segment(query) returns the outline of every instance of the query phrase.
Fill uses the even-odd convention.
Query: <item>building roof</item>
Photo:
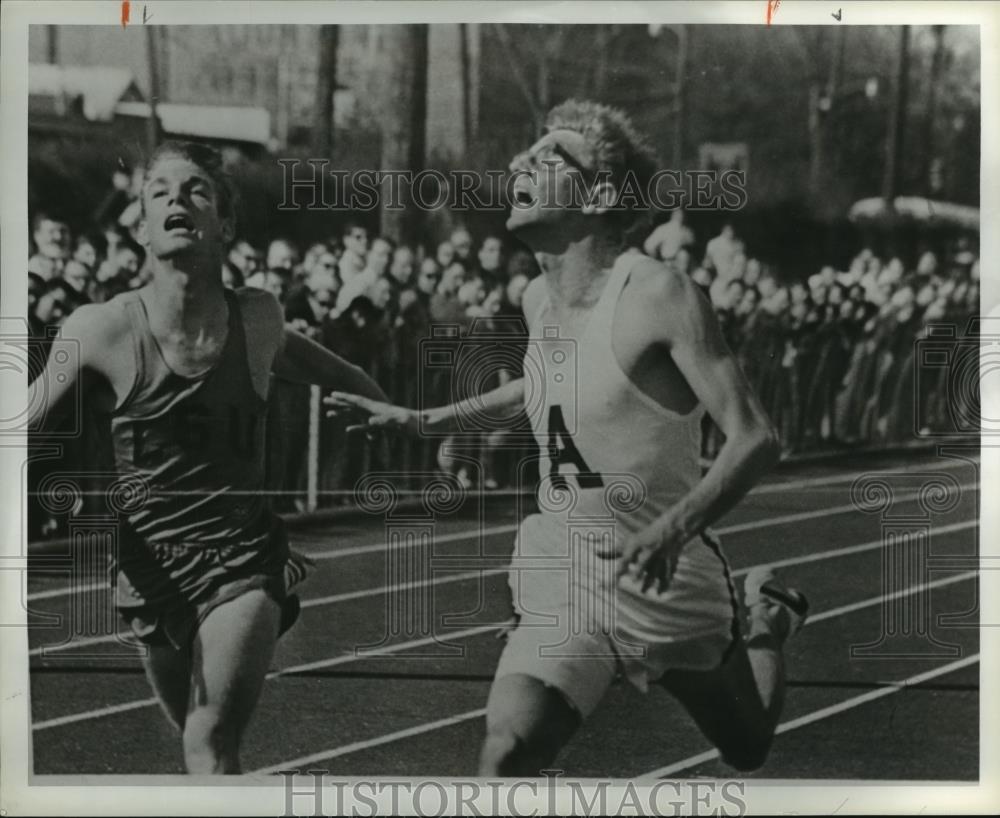
[[[203,105],[172,103],[159,103],[156,108],[163,130],[172,134],[215,139],[248,142],[267,145],[271,137],[271,115],[267,109],[258,107]],[[149,103],[138,101],[134,102],[122,102],[115,106],[114,113],[122,116],[149,117]]]
[[[85,117],[90,120],[110,121],[116,105],[124,99],[141,100],[143,95],[135,83],[133,73],[126,68],[73,66],[45,64],[30,64],[28,73],[29,95],[76,98],[82,98],[82,110]]]

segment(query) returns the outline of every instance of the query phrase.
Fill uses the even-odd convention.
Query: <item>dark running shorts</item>
[[[281,607],[281,634],[288,630],[298,617],[299,602],[297,597],[286,593],[284,568],[288,555],[287,539],[280,518],[274,518],[268,534],[245,543],[215,547],[193,544],[136,543],[124,549],[120,557],[117,579],[117,604],[120,614],[140,641],[148,645],[171,645],[176,649],[186,649],[203,621],[216,608],[248,592],[261,589]]]
[[[197,630],[208,615],[218,607],[244,594],[257,589],[263,590],[281,607],[281,624],[279,635],[284,633],[297,621],[300,605],[297,596],[285,594],[284,578],[262,575],[255,575],[219,586],[211,597],[200,603],[160,609],[149,606],[119,608],[122,618],[128,623],[136,637],[144,644],[152,646],[171,646],[178,651],[189,647]]]

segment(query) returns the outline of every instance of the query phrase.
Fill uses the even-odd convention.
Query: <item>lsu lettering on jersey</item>
[[[228,335],[219,360],[211,369],[196,377],[184,377],[170,370],[149,325],[145,307],[138,293],[119,295],[130,324],[136,375],[134,386],[110,419],[117,472],[138,477],[149,492],[144,502],[127,515],[118,557],[118,594],[120,606],[168,603],[179,594],[194,600],[210,593],[213,583],[243,574],[280,574],[287,555],[287,544],[280,530],[280,521],[270,513],[265,494],[266,400],[256,392],[252,383],[243,319],[236,294],[225,291],[229,310]]]

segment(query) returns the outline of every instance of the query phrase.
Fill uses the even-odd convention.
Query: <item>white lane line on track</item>
[[[483,537],[513,532],[517,530],[519,524],[513,523],[483,528],[477,528],[444,534],[434,535],[434,544],[461,541],[482,536]],[[315,552],[308,555],[312,558],[319,560],[329,560],[371,553],[376,553],[386,550],[387,544],[383,539],[382,541],[359,546]],[[413,547],[413,545],[400,543],[397,547]]]
[[[854,503],[740,523],[713,530],[717,534],[724,535],[774,525],[797,522],[859,510]],[[456,532],[434,536],[434,545],[514,532],[518,529],[518,524],[507,524],[493,527]],[[364,554],[383,552],[387,549],[387,542],[382,542],[307,554],[314,560],[336,559]],[[88,593],[110,588],[108,581],[90,583],[75,589],[64,587],[27,594],[27,602],[66,596],[76,593]],[[919,490],[900,494],[895,502],[905,502],[917,499]],[[418,538],[395,544],[398,549],[411,548],[422,543]],[[959,484],[959,491],[978,489],[978,483]],[[955,493],[949,490],[948,495]]]
[[[507,568],[483,568],[477,570],[407,583],[376,587],[303,600],[302,607],[308,608],[385,595],[421,587],[437,586],[505,573]],[[758,520],[714,530],[717,535],[725,535],[763,528],[856,510],[853,505]],[[40,656],[120,641],[124,645],[134,644],[113,635],[74,640],[51,646],[40,646],[29,650],[29,656]],[[798,564],[872,549],[881,546],[882,539],[861,544],[768,563],[776,567]],[[967,521],[938,527],[932,530],[932,534],[946,534],[976,526],[977,521]],[[741,575],[745,570],[736,570],[733,575]],[[959,486],[963,490],[969,486]]]
[[[364,589],[300,601],[302,609],[340,603],[363,598],[367,598],[410,590],[422,587],[435,586],[481,578],[508,572],[506,568],[486,568],[437,578]],[[110,644],[118,638],[112,635],[75,640],[51,646],[42,646],[29,650],[29,656],[39,655],[44,656],[60,652],[102,644]],[[123,646],[136,648],[141,647],[132,641],[119,640]],[[126,631],[120,635],[127,635]]]
[[[254,770],[251,774],[261,775],[272,774],[284,771],[300,771],[308,765],[324,760],[346,755],[419,735],[485,716],[487,708],[483,707],[461,713],[424,724],[401,730],[372,739],[355,742],[327,751],[323,751],[269,767]]]
[[[776,734],[787,732],[830,717],[870,702],[899,692],[911,686],[917,685],[943,675],[951,673],[979,662],[980,654],[977,653],[927,671],[850,698],[846,700],[782,723],[776,729]],[[711,750],[694,755],[653,771],[637,776],[637,779],[663,778],[694,766],[719,757],[719,750]]]
[[[271,679],[322,668],[352,663],[399,653],[410,649],[432,644],[468,638],[498,630],[500,626],[489,624],[449,633],[441,634],[379,648],[359,655],[352,650],[336,657],[292,666],[268,673],[266,678]],[[151,697],[38,722],[33,725],[33,730],[42,730],[112,715],[158,704],[157,700]]]
[[[842,475],[807,479],[799,481],[786,481],[758,486],[751,490],[747,496],[776,493],[806,488],[850,482],[862,475],[858,474]],[[513,523],[484,528],[441,534],[434,537],[434,543],[454,542],[516,531],[519,524]],[[310,557],[316,560],[330,560],[384,551],[388,544],[383,540],[369,544],[310,553]],[[27,601],[61,597],[74,592],[85,593],[107,588],[108,582],[97,582],[82,586],[75,590],[65,587],[27,594]],[[963,461],[953,461],[935,466],[940,469],[952,469],[970,465]],[[736,524],[728,528],[716,530],[720,534],[744,529],[740,527],[750,524]],[[912,468],[879,472],[879,474],[907,474]],[[828,513],[856,510],[854,504],[837,507],[837,511],[828,511]],[[917,491],[900,496],[899,500],[916,499]],[[962,484],[961,489],[978,488],[978,483]],[[397,547],[413,547],[414,543],[401,544]],[[806,516],[794,519],[810,519]],[[790,515],[790,521],[796,515]],[[802,512],[807,515],[813,512]]]
[[[442,641],[451,642],[499,630],[499,625],[488,624],[454,632],[435,635],[392,645],[359,655],[352,650],[338,656],[288,667],[267,674],[269,679],[356,662],[397,653]],[[33,730],[42,730],[112,715],[157,704],[157,699],[151,697],[38,722],[33,725]],[[826,612],[811,615],[806,625],[832,616],[866,607],[881,601],[881,596]],[[927,589],[958,581],[976,575],[976,570],[958,576],[946,578],[927,584]],[[831,558],[853,552],[873,543],[868,543],[829,552]],[[925,587],[918,587],[894,594],[889,598],[907,595]],[[738,575],[747,573],[753,567],[747,567],[733,573]],[[816,561],[820,555],[810,555],[806,561]],[[881,545],[881,540],[873,542]]]
[[[298,769],[325,759],[338,757],[447,727],[485,715],[485,708],[480,708],[384,735],[315,753],[254,771],[258,775]],[[807,625],[880,604],[890,599],[900,598],[931,589],[952,584],[977,576],[978,571],[970,571],[959,575],[921,584],[884,596],[878,596],[811,615],[806,621]],[[909,684],[915,684],[925,676],[931,679],[935,675],[957,669],[960,663],[969,664],[979,657],[971,657],[951,663],[948,671],[940,669],[916,676],[898,683],[898,687],[882,688],[847,701],[858,703],[840,708],[844,709],[901,689]],[[778,726],[778,733],[809,723],[806,719],[817,720],[832,714],[836,705]],[[718,755],[717,750],[677,762],[689,765]],[[666,772],[657,770],[642,777],[666,775],[672,768],[664,768]]]
[[[458,582],[507,573],[508,567],[480,569],[433,579],[342,593],[303,601],[302,607],[307,608],[365,598],[388,592],[395,592],[429,586]],[[776,568],[813,562],[869,551],[882,546],[884,542],[881,538],[863,543],[774,561],[766,564]],[[937,527],[932,533],[942,535],[975,527],[977,521],[964,521]],[[749,573],[751,566],[731,571],[733,576],[740,576]],[[771,521],[771,525],[791,521],[782,519]],[[739,530],[747,530],[751,525],[739,526]],[[549,567],[539,561],[538,568]],[[720,529],[717,533],[732,533]],[[753,529],[767,526],[752,525]]]
[[[515,523],[506,525],[456,532],[434,536],[433,540],[434,544],[474,539],[478,536],[486,537],[515,531],[518,527]],[[387,542],[383,542],[323,552],[303,552],[315,560],[327,560],[372,553],[384,552],[387,548]],[[64,587],[28,594],[26,600],[30,602],[43,599],[56,598],[69,595],[74,592],[88,593],[109,588],[111,584],[107,581],[86,584],[75,590],[68,587]],[[399,543],[394,547],[401,549],[415,547],[420,541],[413,540]]]
[[[852,482],[862,474],[823,477],[761,485],[748,492],[748,496],[796,491],[807,488]],[[434,537],[435,543],[451,542],[474,538],[478,535],[488,536],[495,534],[514,532],[518,527],[517,522],[487,528],[439,535]],[[382,551],[386,549],[386,543],[382,541],[376,543],[340,549],[332,549],[308,554],[314,559],[322,560],[339,558]],[[753,527],[753,522],[744,524],[736,524],[725,529],[719,529],[716,533],[726,533],[743,530],[743,526]],[[937,467],[941,469],[953,469],[970,465],[964,462],[949,462]],[[857,505],[847,504],[826,513],[838,513],[857,510]],[[780,521],[784,522],[810,518],[812,512],[801,512],[803,516],[790,515]],[[899,496],[896,501],[904,501],[918,497],[918,492],[908,492]],[[878,474],[907,474],[911,469],[885,471]],[[961,490],[978,488],[977,482],[960,485]]]
[[[358,657],[353,651],[347,654],[287,668],[270,673],[270,678],[357,661],[380,655],[390,654],[442,640],[460,639],[499,629],[498,625],[485,625],[464,630],[396,644]],[[39,722],[33,725],[34,731],[110,715],[156,704],[156,698],[148,698]],[[863,543],[766,563],[775,567],[784,567],[854,554],[882,547],[882,538]],[[76,640],[64,646],[55,646],[47,650],[52,652],[110,641],[107,636],[86,640]],[[938,527],[933,533],[946,534],[974,527],[979,523],[975,520]],[[733,570],[733,576],[739,576],[748,573],[754,566]],[[29,655],[39,655],[46,648],[40,647],[29,651]],[[320,604],[320,600],[307,600],[303,606]],[[440,584],[453,578],[445,577],[435,581]],[[480,576],[486,572],[476,571],[475,575]],[[494,574],[506,569],[493,569]],[[395,590],[400,590],[400,586],[395,586]],[[809,621],[815,621],[815,615]]]
[[[303,600],[302,607],[309,608],[377,596],[420,587],[441,585],[500,574],[507,568],[483,568],[472,571],[415,582],[367,588]],[[737,534],[757,529],[848,513],[857,509],[851,504],[761,519],[715,529],[715,533],[721,535]],[[28,651],[28,656],[39,656],[114,642],[118,637],[111,635],[78,639],[58,645],[37,647]],[[975,521],[938,526],[932,533],[945,534],[965,528],[971,528]],[[786,560],[773,563],[775,567],[811,561],[807,558],[796,557],[790,562]],[[847,546],[843,553],[847,554],[872,547],[870,542],[857,546]],[[910,495],[899,495],[898,502],[916,499],[917,491]],[[974,484],[959,485],[960,492],[972,488]],[[835,552],[824,552],[814,556],[820,559]],[[94,587],[108,588],[103,583]]]
[[[917,462],[899,469],[874,470],[859,471],[855,473],[794,480],[787,480],[759,485],[749,492],[748,496],[817,487],[852,482],[858,478],[871,473],[876,473],[880,475],[905,475],[931,465],[935,470],[947,470],[973,466],[969,461],[954,459],[943,463],[937,459],[935,460]]]

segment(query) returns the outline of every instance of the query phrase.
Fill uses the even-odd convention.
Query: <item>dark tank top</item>
[[[228,333],[220,358],[210,370],[195,377],[183,377],[170,369],[151,330],[146,309],[137,292],[124,295],[135,358],[136,380],[128,396],[112,415],[111,427],[118,474],[138,476],[144,482],[149,497],[126,517],[130,530],[148,543],[194,543],[208,545],[231,545],[267,536],[269,518],[265,496],[265,441],[266,401],[256,393],[251,379],[243,321],[236,296],[228,289],[225,294],[229,310]]]

